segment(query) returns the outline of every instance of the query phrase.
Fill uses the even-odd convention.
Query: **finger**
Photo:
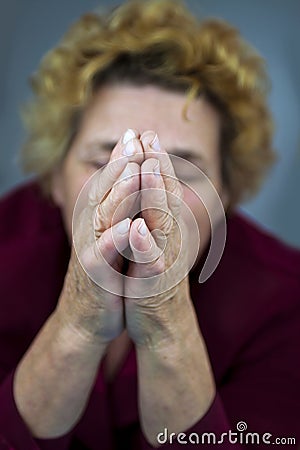
[[[179,181],[176,176],[173,165],[169,156],[165,149],[161,145],[158,137],[156,133],[152,131],[146,131],[141,135],[140,139],[142,143],[145,154],[145,160],[152,158],[158,159],[160,164],[160,171],[163,178],[168,198],[168,204],[171,211],[174,216],[177,218],[180,212],[180,208],[183,197],[183,192],[182,187]]]
[[[79,260],[88,277],[97,285],[109,293],[114,293],[114,295],[108,297],[104,296],[104,298],[113,299],[114,303],[110,305],[112,307],[118,303],[115,296],[123,296],[123,284],[120,277],[116,279],[116,272],[114,269],[118,269],[118,261],[121,252],[123,252],[129,244],[129,233],[131,221],[128,217],[125,220],[104,231],[100,238],[86,248],[79,256]],[[113,285],[113,291],[111,289]]]
[[[139,139],[136,130],[128,129],[120,139],[112,151],[108,164],[96,175],[89,193],[89,204],[92,206],[96,206],[106,196],[113,185],[120,176],[128,162],[134,162],[141,164],[144,158],[143,148]]]
[[[131,218],[126,218],[103,232],[101,236],[96,242],[97,247],[101,256],[106,260],[108,264],[112,265],[118,256],[129,244],[129,236],[131,224]]]
[[[86,267],[98,271],[100,265],[105,261],[109,264],[112,265],[121,251],[122,251],[129,245],[129,232],[132,219],[126,218],[103,232],[99,239],[98,239],[83,252],[83,256]]]
[[[132,257],[134,262],[131,266],[131,270],[129,274],[131,277],[146,278],[157,275],[163,272],[165,267],[163,253],[157,245],[146,224],[144,219],[138,218],[132,222],[129,235],[129,243],[132,253]]]
[[[144,161],[141,167],[141,205],[142,215],[145,220],[150,231],[159,230],[168,235],[173,225],[173,220],[169,210],[167,195],[163,179],[160,172],[160,162],[156,159],[152,158]]]
[[[126,219],[116,224],[112,227],[104,231],[100,238],[82,252],[79,259],[87,275],[100,287],[108,291],[110,287],[110,283],[114,283],[114,293],[121,296],[123,295],[122,286],[116,286],[114,273],[110,267],[117,267],[117,263],[120,253],[124,251],[129,244],[129,234],[131,223],[131,219],[127,218]]]
[[[138,200],[140,196],[139,192],[140,186],[140,166],[136,163],[131,162],[126,165],[124,170],[114,184],[110,192],[104,200],[97,207],[94,220],[94,226],[96,237],[97,237],[106,229],[118,222],[131,215],[134,215],[134,209],[138,210]]]
[[[140,141],[138,131],[134,129],[127,129],[116,145],[112,151],[109,162],[112,162],[121,159],[127,158],[127,162],[135,162],[140,163],[144,160],[143,148]]]

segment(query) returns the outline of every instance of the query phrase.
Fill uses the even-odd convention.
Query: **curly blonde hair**
[[[240,36],[239,32],[228,24],[216,19],[201,21],[192,15],[180,1],[168,0],[130,0],[107,14],[87,14],[70,28],[59,44],[44,57],[37,72],[32,79],[32,87],[35,95],[24,111],[24,119],[29,134],[22,153],[22,164],[25,171],[36,172],[47,191],[47,179],[63,159],[80,125],[80,117],[96,89],[103,83],[128,82],[138,85],[150,83],[186,93],[187,102],[199,95],[204,95],[218,110],[222,117],[221,153],[223,178],[229,192],[232,205],[250,196],[257,190],[264,175],[274,158],[272,147],[272,120],[267,104],[268,80],[262,59]]]

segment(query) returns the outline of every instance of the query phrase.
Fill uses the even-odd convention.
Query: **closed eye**
[[[190,153],[175,153],[179,158],[171,158],[174,169],[176,175],[179,180],[188,182],[196,181],[200,181],[205,178],[200,174],[203,173],[208,177],[208,170],[205,164],[203,159],[200,157],[195,157],[195,155]]]

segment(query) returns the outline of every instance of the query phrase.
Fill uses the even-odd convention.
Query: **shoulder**
[[[0,201],[0,293],[0,334],[5,330],[9,330],[7,342],[0,343],[1,364],[7,367],[13,367],[24,352],[42,325],[55,307],[61,291],[69,257],[69,247],[62,221],[60,211],[44,197],[36,183],[28,183],[15,189],[3,197]],[[22,340],[18,339],[21,330]]]
[[[224,253],[216,270],[206,282],[200,285],[194,276],[190,285],[192,297],[200,326],[210,354],[217,378],[221,378],[225,367],[231,364],[236,355],[245,356],[246,348],[252,359],[263,357],[276,346],[281,347],[284,341],[290,345],[295,341],[299,342],[300,319],[300,251],[285,244],[243,215],[234,212],[228,219],[228,232]]]
[[[29,182],[14,189],[3,196],[0,200],[0,244],[7,243],[11,239],[29,238],[31,235],[37,237],[39,233],[55,228],[61,228],[62,226],[60,213],[58,209],[53,205],[49,199],[45,198],[36,182]]]
[[[41,280],[50,269],[57,270],[65,267],[65,262],[68,258],[69,252],[69,247],[61,215],[60,210],[43,195],[39,187],[34,181],[18,187],[3,197],[0,202],[0,271],[2,271],[1,288],[9,293],[14,285],[14,280],[22,278],[22,282],[27,285],[31,282],[37,284],[37,280]]]
[[[192,277],[191,290],[198,317],[205,332],[209,337],[211,325],[213,326],[216,334],[220,334],[230,347],[232,342],[245,342],[259,330],[264,329],[269,323],[289,323],[288,316],[300,324],[300,252],[284,243],[243,215],[234,212],[228,219],[228,230],[226,243],[223,255],[219,264],[215,271],[204,284],[199,285],[195,276]],[[197,267],[196,277],[199,271]],[[205,316],[205,320],[200,318]]]
[[[239,310],[241,315],[246,314],[253,318],[261,317],[261,319],[279,318],[294,311],[299,311],[300,303],[300,251],[286,244],[244,215],[236,212],[228,220],[228,232],[226,246],[220,266],[216,269],[216,278],[212,277],[212,282],[220,282],[227,292],[227,302]]]
[[[243,214],[239,213],[235,213],[228,219],[228,227],[227,252],[235,259],[237,264],[242,262],[246,263],[248,268],[255,272],[263,271],[267,274],[277,275],[283,277],[300,281],[300,250],[289,246],[254,222]]]

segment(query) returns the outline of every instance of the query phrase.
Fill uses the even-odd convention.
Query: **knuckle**
[[[183,194],[182,188],[178,179],[174,177],[174,178],[171,179],[171,190],[172,194],[176,196],[181,197]]]
[[[164,213],[163,215],[162,213],[159,223],[159,228],[167,235],[169,235],[173,227],[173,219],[170,215],[169,213]]]
[[[88,202],[89,206],[95,206],[98,202],[98,184],[94,183],[93,183],[89,191],[88,196]]]
[[[107,216],[105,209],[105,205],[104,203],[100,203],[97,208],[96,215],[95,213],[94,225],[96,233],[96,235],[104,231],[107,227],[106,214]]]
[[[108,197],[108,202],[109,204],[108,208],[110,212],[114,211],[118,206],[121,200],[121,195],[119,186],[115,185],[112,189],[110,194]]]

